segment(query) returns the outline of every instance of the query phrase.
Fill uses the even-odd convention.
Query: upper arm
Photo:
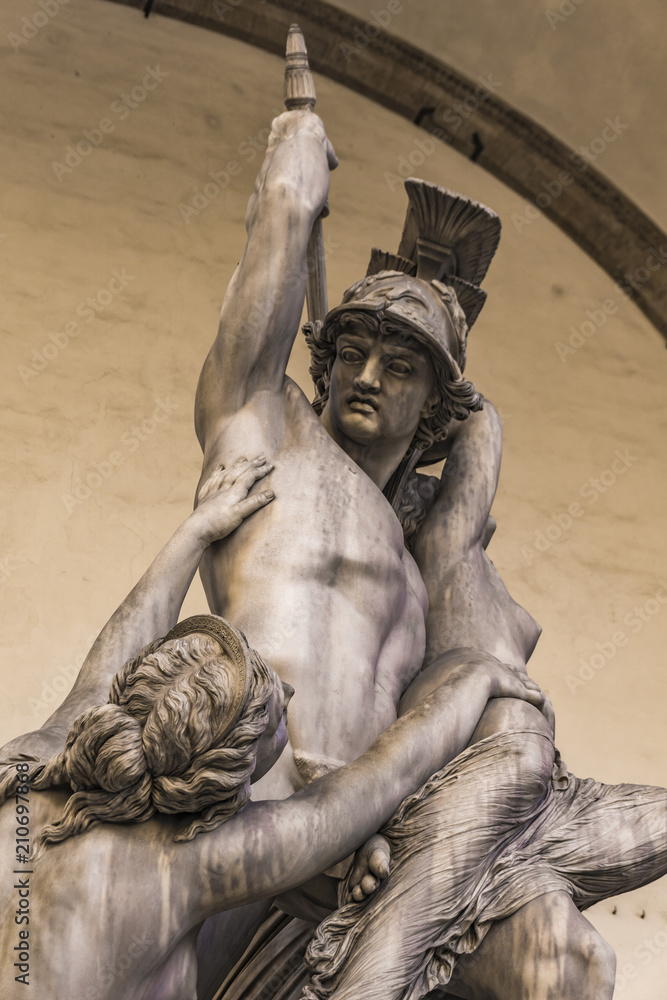
[[[486,401],[483,410],[470,416],[462,425],[444,469],[440,494],[419,530],[414,552],[428,594],[429,608],[426,623],[426,666],[454,647],[469,647],[487,652],[506,662],[524,665],[531,653],[541,632],[532,617],[512,599],[484,549],[488,538],[489,513],[498,481],[502,441],[501,421],[494,407]]]
[[[3,763],[8,762],[18,762],[26,759],[35,762],[44,762],[63,751],[69,727],[45,724],[41,729],[19,736],[15,738],[0,748],[0,759]]]
[[[415,556],[423,576],[427,576],[438,567],[437,572],[441,573],[445,567],[452,567],[477,546],[482,547],[499,476],[502,447],[502,424],[495,408],[486,400],[483,410],[472,414],[462,423],[443,469],[439,494],[418,532],[415,548]]]
[[[305,260],[301,271],[293,272],[291,282],[287,273],[289,257],[299,259],[299,249],[290,254],[289,211],[281,221],[271,220],[271,209],[265,204],[266,214],[253,223],[244,255],[229,285],[222,307],[217,337],[205,361],[198,384],[195,406],[196,429],[202,447],[206,447],[211,433],[220,420],[237,412],[254,392],[261,389],[277,389],[281,386],[292,346],[298,329],[305,292]]]

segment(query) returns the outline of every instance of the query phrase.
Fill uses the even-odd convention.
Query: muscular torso
[[[300,390],[287,379],[282,393],[258,392],[225,424],[207,461],[203,476],[216,464],[229,464],[240,455],[264,454],[276,467],[269,480],[277,498],[260,514],[247,520],[232,536],[210,548],[202,565],[202,577],[212,611],[231,619],[296,693],[290,705],[288,726],[293,750],[317,759],[348,761],[357,757],[395,718],[399,696],[421,667],[424,651],[425,594],[416,565],[404,548],[401,527],[380,490],[331,439]],[[301,782],[286,753],[276,767],[283,780],[288,774],[293,787]],[[267,777],[273,796],[279,787],[275,766]]]

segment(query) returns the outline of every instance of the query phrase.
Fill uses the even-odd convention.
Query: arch
[[[234,37],[272,53],[283,55],[288,26],[297,18],[305,36],[312,69],[390,109],[473,160],[527,200],[527,210],[542,211],[611,276],[667,340],[667,252],[667,235],[628,197],[593,166],[532,119],[496,96],[492,81],[477,83],[416,47],[381,29],[368,31],[370,24],[321,0],[206,0],[111,0],[118,3],[181,20]]]

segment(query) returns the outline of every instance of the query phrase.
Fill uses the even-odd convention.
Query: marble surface
[[[192,401],[200,365],[213,337],[223,291],[243,248],[243,216],[272,115],[281,105],[282,61],[217,35],[113,5],[70,0],[15,52],[9,38],[37,8],[17,0],[7,0],[1,14],[0,112],[5,135],[0,218],[3,390],[0,406],[0,479],[4,516],[0,534],[0,638],[3,741],[42,723],[95,634],[190,506],[201,461],[192,426]],[[487,203],[501,214],[505,231],[488,279],[489,301],[470,338],[468,373],[499,408],[505,422],[504,466],[494,513],[500,525],[489,552],[514,595],[546,630],[530,665],[557,707],[559,745],[572,770],[608,781],[637,780],[666,785],[664,711],[667,683],[661,668],[667,636],[667,544],[664,522],[667,358],[661,338],[601,271],[545,219],[516,230],[511,216],[524,210],[522,201],[477,167],[443,146],[419,160],[418,129],[327,80],[317,80],[318,106],[342,163],[333,180],[325,237],[330,302],[365,271],[370,245],[396,249],[405,208],[405,193],[387,177],[411,157],[415,173]],[[595,921],[619,952],[619,998],[658,1000],[667,974],[666,897],[664,882],[596,908]],[[101,141],[68,171],[53,168],[86,136]],[[291,374],[307,386],[307,356],[301,343]],[[204,596],[197,582],[183,613],[202,611]],[[648,152],[637,160],[646,174],[657,169]],[[646,182],[644,208],[661,212]]]

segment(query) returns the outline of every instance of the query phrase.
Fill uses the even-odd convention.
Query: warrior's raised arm
[[[285,112],[274,120],[267,150],[246,215],[248,239],[244,254],[228,287],[222,307],[218,334],[204,365],[197,392],[195,423],[198,436],[206,457],[213,446],[222,422],[240,409],[251,395],[260,390],[279,391],[282,387],[288,359],[298,329],[306,288],[306,252],[313,224],[324,207],[328,195],[330,170],[337,162],[320,119],[308,109]]]

